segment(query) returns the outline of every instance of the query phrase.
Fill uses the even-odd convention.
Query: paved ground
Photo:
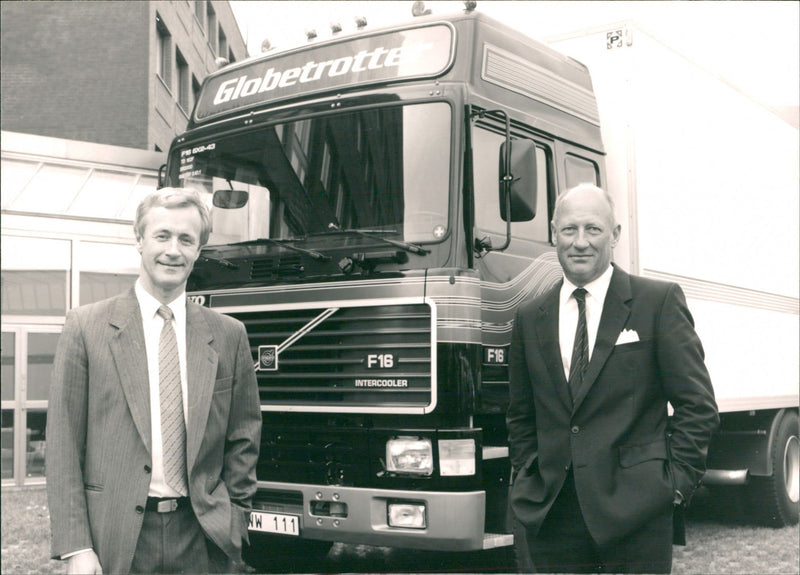
[[[702,492],[695,498],[690,512],[687,532],[689,546],[675,548],[673,575],[706,574],[798,574],[800,561],[800,533],[797,525],[778,529],[753,526],[742,512],[735,497],[726,502]],[[395,549],[336,544],[325,558],[311,566],[295,555],[283,564],[276,561],[264,573],[300,573],[304,572],[353,573],[495,573],[508,571],[508,562],[502,551],[462,554],[411,551]],[[53,574],[65,572],[63,563],[49,560],[49,519],[44,490],[7,491],[2,489],[1,563],[3,575],[39,573]],[[276,548],[269,551],[270,560],[279,555],[282,549]]]
[[[673,575],[690,574],[759,574],[763,573],[796,574],[800,571],[800,532],[797,526],[774,529],[752,525],[743,514],[735,496],[724,500],[701,489],[689,513],[687,530],[688,546],[674,548]],[[297,558],[287,563],[276,563],[270,568],[258,570],[265,573],[306,572],[351,573],[497,573],[518,572],[510,566],[508,554],[502,550],[478,553],[459,553],[427,552],[358,545],[335,544],[326,557],[319,562],[308,564]]]

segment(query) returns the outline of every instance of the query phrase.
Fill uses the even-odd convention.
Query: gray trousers
[[[131,573],[181,573],[190,574],[213,573],[231,573],[233,565],[224,552],[205,536],[190,505],[170,513],[161,513],[146,510],[131,568]]]

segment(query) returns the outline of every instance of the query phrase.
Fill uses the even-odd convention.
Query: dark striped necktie
[[[576,288],[573,293],[578,305],[578,318],[570,367],[569,378],[569,388],[571,397],[574,401],[582,384],[588,366],[589,358],[589,348],[586,313],[585,299],[587,292],[584,288]]]

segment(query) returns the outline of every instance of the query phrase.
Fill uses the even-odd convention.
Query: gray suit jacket
[[[150,482],[151,454],[150,396],[142,318],[133,288],[125,294],[70,311],[57,346],[50,392],[47,428],[47,487],[52,529],[52,557],[85,548],[94,548],[106,573],[128,573],[141,527]],[[187,359],[188,399],[187,464],[190,502],[203,530],[231,559],[238,560],[247,532],[248,513],[256,487],[255,466],[258,458],[261,423],[258,391],[248,339],[243,325],[236,320],[187,301]]]
[[[558,327],[560,283],[544,295],[519,307],[515,321],[510,354],[510,403],[507,414],[511,463],[517,472],[511,491],[511,509],[532,535],[537,534],[564,482],[571,465],[581,509],[591,535],[601,546],[622,538],[671,506],[675,489],[689,499],[703,476],[709,441],[719,422],[713,389],[704,362],[704,352],[679,285],[633,276],[615,267],[601,316],[596,341],[583,385],[572,402],[561,358]],[[635,330],[640,341],[616,344],[622,330]],[[673,417],[668,418],[667,402],[674,407]]]

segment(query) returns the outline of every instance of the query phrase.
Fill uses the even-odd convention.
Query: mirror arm
[[[481,247],[475,243],[474,232],[475,234],[474,163],[472,144],[472,120],[481,112],[474,112],[470,104],[465,104],[463,171],[463,182],[462,193],[464,228],[466,247],[467,264],[469,269],[473,268],[474,264],[475,252],[481,253]]]
[[[162,164],[159,168],[157,178],[157,189],[160,189],[166,186],[166,170],[167,164]]]

